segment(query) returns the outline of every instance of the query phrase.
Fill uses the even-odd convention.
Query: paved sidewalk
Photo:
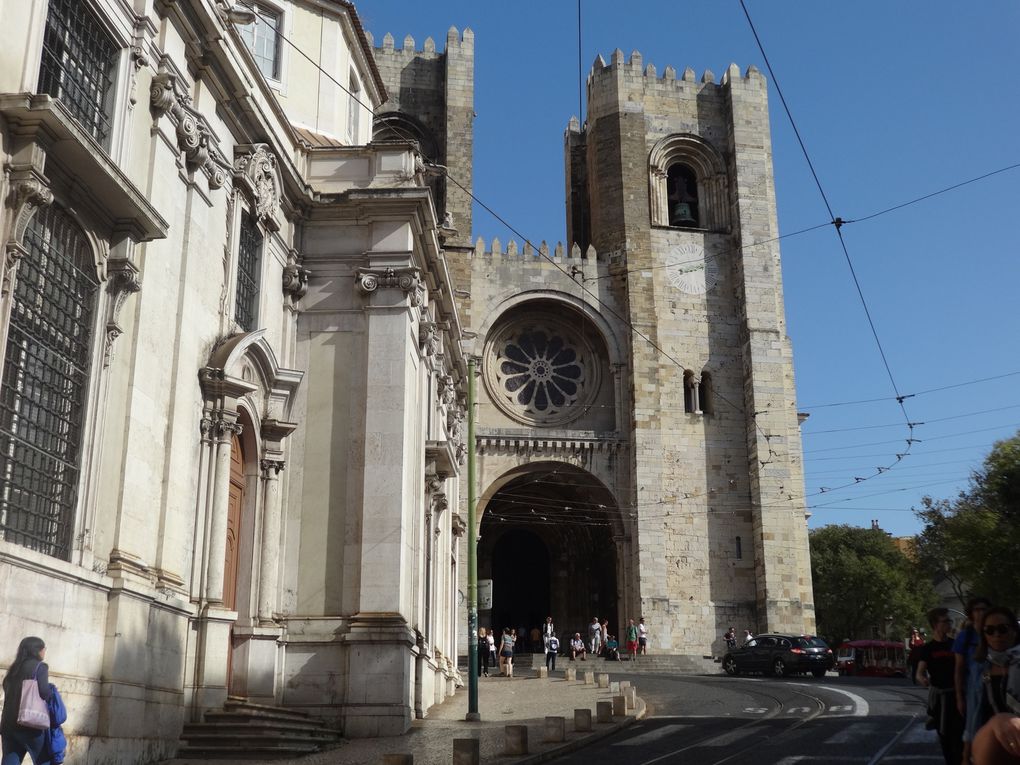
[[[414,721],[409,732],[399,737],[348,740],[341,747],[292,760],[273,760],[272,765],[378,765],[385,753],[412,753],[415,765],[448,765],[452,759],[452,742],[454,738],[480,738],[481,762],[520,763],[538,763],[555,754],[572,750],[631,724],[644,715],[645,705],[639,696],[636,708],[623,717],[615,717],[612,724],[598,724],[595,720],[596,701],[612,701],[611,690],[583,684],[583,670],[590,668],[583,662],[563,662],[568,666],[577,668],[579,680],[564,681],[561,667],[552,679],[538,679],[536,670],[522,669],[511,679],[500,677],[479,678],[479,711],[483,721],[474,723],[463,721],[467,711],[467,688],[459,689],[454,696],[430,710],[426,719]],[[509,724],[529,724],[529,757],[508,757],[503,755],[504,727]],[[566,743],[546,744],[542,742],[545,716],[562,716],[566,718]],[[589,733],[573,733],[573,711],[579,708],[592,709],[593,731]],[[269,765],[270,761],[245,760],[217,762],[223,765]],[[208,765],[209,760],[171,760],[167,765]],[[641,685],[634,683],[639,694]]]

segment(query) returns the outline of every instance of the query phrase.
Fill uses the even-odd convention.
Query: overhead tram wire
[[[1020,404],[1013,404],[1005,406],[943,417],[914,422],[915,425],[928,425],[936,423],[962,419],[1019,408]],[[859,426],[812,431],[802,433],[802,437],[817,435],[829,434],[894,427],[900,427],[902,423],[891,423]]]
[[[850,272],[874,339],[907,428],[906,449],[902,452],[896,454],[893,463],[883,470],[859,480],[855,480],[855,483],[875,477],[894,467],[910,454],[912,447],[916,440],[914,436],[914,425],[906,409],[903,396],[901,395],[858,278],[841,230],[842,222],[835,214],[819,178],[781,87],[769,60],[744,0],[739,1],[771,79],[782,104],[827,211],[833,223]]]
[[[941,386],[904,395],[903,398],[911,398],[952,389],[983,383],[1020,375],[1020,370],[993,376]],[[828,403],[797,407],[805,411],[818,409],[890,401],[895,401],[897,397],[881,397],[875,398]]]
[[[327,71],[314,59],[305,52],[284,34],[276,30],[276,34],[293,49],[315,67],[320,73],[324,75],[342,91],[348,94],[353,101],[368,109],[374,116],[376,113],[376,108],[367,104],[335,78]],[[607,311],[626,325],[632,332],[640,337],[644,340],[663,356],[680,369],[685,369],[680,363],[646,335],[639,330],[628,320],[619,314],[610,306],[605,303],[584,286],[582,281],[581,290]],[[521,238],[524,242],[530,244],[534,248],[529,239],[525,237],[490,207],[462,185],[455,177],[450,175],[448,169],[435,162],[435,158],[431,158],[428,164],[443,171],[447,178],[469,195],[471,198],[511,231]],[[767,460],[761,461],[762,468],[770,463],[772,459],[779,456],[772,447],[771,440],[774,436],[765,432],[757,421],[757,415],[760,413],[754,412],[751,417],[755,427],[761,434],[769,445],[769,456]],[[576,282],[572,275],[564,269],[550,257],[545,254],[541,255],[566,276]],[[735,404],[726,397],[717,393],[716,398],[724,402],[737,411],[743,411],[743,409]],[[766,63],[780,96],[786,109],[786,103],[774,74],[771,69],[766,56]],[[909,451],[914,439],[908,437],[907,442],[907,449],[902,453],[897,455],[896,465]],[[956,187],[982,179],[980,178],[975,178],[956,186],[941,190],[935,193],[942,193]],[[419,151],[421,148],[419,143],[413,136],[403,133],[403,137],[410,142],[419,145]],[[820,228],[835,223],[842,224],[834,216],[833,221],[818,225],[812,228]],[[882,214],[922,199],[918,199],[878,213]],[[903,397],[899,397],[898,390],[896,399],[906,414],[903,404]],[[266,17],[256,11],[257,17],[267,22]],[[806,232],[806,230],[801,232],[794,232],[784,236],[792,236],[797,234]],[[759,40],[759,48],[765,58],[765,54]],[[397,127],[393,125],[395,132],[402,133],[402,131]],[[874,475],[879,475],[890,468],[885,468]],[[787,107],[787,113],[790,118],[792,124],[792,117]],[[798,140],[801,139],[794,123],[794,129],[798,134]],[[831,215],[831,210],[826,199],[826,205]],[[805,150],[805,154],[810,166],[810,161]],[[887,364],[887,371],[892,379],[890,371]],[[934,193],[922,198],[927,198],[935,195]],[[812,165],[812,172],[818,182]],[[996,173],[991,173],[981,177],[985,177]],[[744,7],[745,15],[747,15],[746,7]],[[802,150],[804,149],[803,142],[801,141]],[[875,335],[876,341],[878,340],[877,333]],[[535,250],[542,254],[540,249]],[[818,189],[822,191],[820,184]],[[743,0],[741,0],[741,4],[743,7]],[[755,36],[757,40],[757,33],[755,32]],[[748,14],[748,21],[751,22]],[[752,24],[752,30],[754,30],[753,23]],[[894,392],[896,389],[894,382]],[[909,417],[907,420],[909,426]],[[874,217],[875,214],[869,217]],[[1004,170],[1012,168],[1005,168]],[[863,301],[862,293],[861,297]]]

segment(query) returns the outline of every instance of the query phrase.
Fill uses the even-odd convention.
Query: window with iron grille
[[[254,23],[237,27],[239,34],[251,53],[264,77],[268,79],[279,80],[281,75],[281,42],[280,31],[282,14],[262,4],[251,2],[242,3],[256,12]]]
[[[0,386],[0,534],[7,540],[56,557],[69,558],[79,479],[83,417],[88,387],[92,332],[98,288],[91,248],[79,226],[56,203],[37,211],[23,237],[27,252],[17,267],[4,366]]]
[[[235,320],[246,331],[254,330],[256,322],[260,279],[260,258],[263,240],[254,218],[245,211],[242,215],[240,236],[235,307]]]
[[[97,141],[104,144],[110,132],[110,105],[118,47],[84,0],[50,0],[45,27],[41,68],[38,90],[61,100],[68,110]]]

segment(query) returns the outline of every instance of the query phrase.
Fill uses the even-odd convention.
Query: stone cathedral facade
[[[184,727],[233,698],[303,710],[352,737],[401,733],[464,682],[466,507],[464,479],[467,357],[478,357],[479,570],[494,592],[481,624],[530,626],[551,612],[562,629],[576,630],[598,613],[620,628],[628,617],[646,617],[655,651],[702,654],[731,622],[757,629],[810,630],[813,616],[791,352],[784,324],[765,84],[758,72],[729,69],[720,82],[643,66],[638,55],[597,62],[590,75],[588,118],[568,125],[565,142],[568,247],[477,238],[471,226],[475,36],[452,28],[443,43],[371,38],[348,0],[28,0],[0,5],[0,363],[0,670],[24,635],[44,637],[51,673],[70,707],[69,765],[156,763],[175,754]]]

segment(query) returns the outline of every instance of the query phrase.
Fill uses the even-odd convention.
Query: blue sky
[[[1020,168],[888,214],[842,228],[845,239],[896,382],[905,402],[918,441],[895,469],[856,485],[819,494],[821,487],[839,487],[892,462],[908,434],[833,228],[827,227],[782,241],[787,318],[794,347],[799,406],[812,414],[804,427],[805,467],[813,527],[830,523],[868,525],[873,518],[895,535],[916,533],[920,526],[910,510],[924,494],[954,496],[994,441],[1020,431],[1020,374],[925,394],[932,389],[1020,371],[1020,321],[1017,309],[1020,261],[1015,225],[1020,213]],[[746,2],[835,215],[852,220],[1020,161],[1020,85],[1014,53],[1020,29],[1020,2],[995,0],[969,6],[944,2],[865,0],[853,3]],[[400,42],[409,33],[420,45],[431,35],[442,50],[449,26],[472,28],[476,39],[475,194],[533,240],[565,238],[562,138],[568,119],[579,112],[577,6],[575,0],[529,3],[362,0],[357,9],[378,43],[388,31]],[[582,53],[584,75],[597,54],[638,51],[661,72],[666,65],[713,71],[718,79],[730,62],[767,70],[737,0],[696,3],[582,0]],[[780,233],[789,233],[830,220],[769,76],[774,157]],[[502,225],[478,209],[474,236],[509,238]],[[887,399],[856,405],[818,406],[861,399]]]

